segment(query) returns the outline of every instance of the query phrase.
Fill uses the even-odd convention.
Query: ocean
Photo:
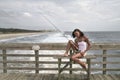
[[[71,33],[73,32],[66,32],[62,33],[58,32],[48,32],[50,33],[45,33],[43,34],[39,33],[36,35],[28,36],[24,36],[15,38],[0,40],[0,42],[16,43],[48,43],[46,42],[51,43],[65,43],[69,40],[75,40],[71,37]],[[120,41],[120,32],[114,32],[110,31],[112,32],[84,32],[84,33],[89,39],[92,43],[119,43]]]
[[[0,43],[4,43],[2,42],[9,43],[65,43],[69,40],[75,40],[71,37],[71,33],[73,32],[67,32],[63,33],[57,32],[48,32],[50,33],[46,33],[40,34],[40,33],[36,35],[25,36],[19,37],[8,39],[0,40]],[[120,32],[84,32],[85,34],[89,39],[91,43],[120,43]],[[17,53],[18,54],[34,54],[34,52],[29,50],[19,51],[21,50],[8,50],[7,52],[11,54]],[[38,54],[62,54],[66,51],[62,50],[62,51],[57,50],[53,51],[45,50],[40,50],[40,53]],[[23,57],[18,58],[14,57],[15,58],[8,58],[8,60],[27,60],[32,61],[35,59],[31,57],[30,58],[26,57],[22,58]],[[34,67],[34,65],[28,64],[22,64],[20,63],[16,64],[12,63],[7,65],[10,67],[15,66],[25,66],[23,67],[29,66]],[[89,54],[102,54],[102,50],[90,50],[86,53]],[[109,64],[108,63],[107,68],[120,68],[120,65],[118,64]],[[120,54],[120,50],[110,50],[106,52],[109,54]],[[56,66],[57,68],[57,65],[47,64],[41,64],[38,66],[42,67],[46,67],[46,68],[51,66],[52,67]],[[120,61],[120,59],[118,58],[108,58],[107,61]],[[102,65],[98,64],[94,64],[93,66],[92,64],[92,67],[97,68],[102,68]],[[54,61],[54,59],[52,58],[43,58],[39,60],[43,60],[50,61],[48,60]],[[108,73],[120,73],[120,71],[108,71]],[[52,73],[50,72],[54,73],[51,71],[47,72],[43,71],[39,71],[42,73]],[[93,71],[95,72],[91,72],[94,73],[102,73],[102,71]],[[98,58],[95,60],[99,61],[102,61],[102,58]],[[35,71],[31,71],[29,70],[24,72],[28,72],[32,73]],[[77,65],[73,66],[79,68],[80,66],[76,64]],[[11,71],[14,72],[20,72],[16,70],[13,70],[15,71]],[[1,57],[0,60],[2,59]],[[0,52],[1,54],[1,50]]]

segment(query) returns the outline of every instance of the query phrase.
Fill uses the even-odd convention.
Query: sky
[[[87,31],[120,31],[120,0],[0,0],[0,27],[3,28],[18,28],[36,30],[45,30],[49,29],[56,30],[56,28],[62,31],[71,31],[76,28],[79,28],[80,30]]]

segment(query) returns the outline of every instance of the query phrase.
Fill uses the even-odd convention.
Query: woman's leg
[[[78,54],[74,54],[71,59],[82,66],[85,70],[86,68],[86,63],[80,61],[80,60],[78,59],[83,57],[83,55],[79,53]]]
[[[68,52],[70,49],[71,48],[75,50],[79,49],[78,48],[75,43],[71,40],[69,40],[67,44],[66,49],[65,56],[69,55],[68,54]]]

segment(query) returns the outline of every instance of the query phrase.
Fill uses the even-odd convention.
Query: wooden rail
[[[40,50],[65,50],[66,43],[36,43],[38,44],[30,43],[0,43],[0,50],[2,50],[2,54],[0,54],[0,57],[2,57],[2,61],[1,59],[0,63],[3,64],[3,67],[0,67],[1,71],[2,69],[4,73],[7,73],[8,70],[35,70],[35,73],[39,73],[40,70],[58,70],[58,68],[41,68],[40,69],[39,64],[58,64],[58,61],[40,61],[39,58],[44,57],[53,57],[57,55],[51,54],[53,55],[47,54],[39,54],[39,50],[35,50],[33,51],[36,53],[34,54],[11,54],[9,53],[8,55],[7,50],[34,50],[31,48],[34,46],[32,45],[38,45],[40,46]],[[120,44],[116,43],[112,44],[111,42],[111,44],[99,43],[96,43],[92,44],[92,46],[91,50],[101,50],[104,52],[101,54],[97,54],[97,52],[95,56],[98,58],[98,57],[103,59],[103,61],[95,61],[93,62],[92,60],[91,64],[101,64],[104,66],[101,68],[93,68],[90,70],[95,71],[103,71],[103,74],[106,74],[106,71],[120,71],[120,68],[107,68],[107,64],[120,64],[120,60],[115,62],[107,61],[108,56],[109,57],[113,57],[118,58],[120,57],[120,54],[109,54],[108,55],[107,50],[120,50]],[[34,57],[35,59],[35,61],[10,61],[6,59],[10,57]],[[7,63],[23,63],[21,64],[28,63],[35,64],[35,67],[8,67]],[[73,70],[74,71],[82,70],[84,69],[76,68],[72,68],[72,64],[70,64],[70,67],[65,69],[65,70],[69,70],[70,72],[71,75]],[[66,62],[67,61],[62,61],[61,64],[65,64]]]

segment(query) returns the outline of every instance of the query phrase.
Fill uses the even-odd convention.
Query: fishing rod
[[[40,12],[43,17],[52,25],[53,25],[54,28],[61,33],[62,33],[63,36],[68,40],[69,40],[67,36],[55,25],[52,21],[49,20],[51,19],[49,19],[44,15]],[[70,64],[70,63],[71,62],[67,62],[65,66],[64,65],[63,69],[60,69],[60,74],[63,70],[64,69]]]
[[[68,40],[70,40],[68,38],[63,31],[60,30],[49,18],[43,14],[43,10],[39,8],[42,12],[40,12],[41,16],[43,16],[43,18],[47,20],[58,32],[62,33],[63,36]]]

